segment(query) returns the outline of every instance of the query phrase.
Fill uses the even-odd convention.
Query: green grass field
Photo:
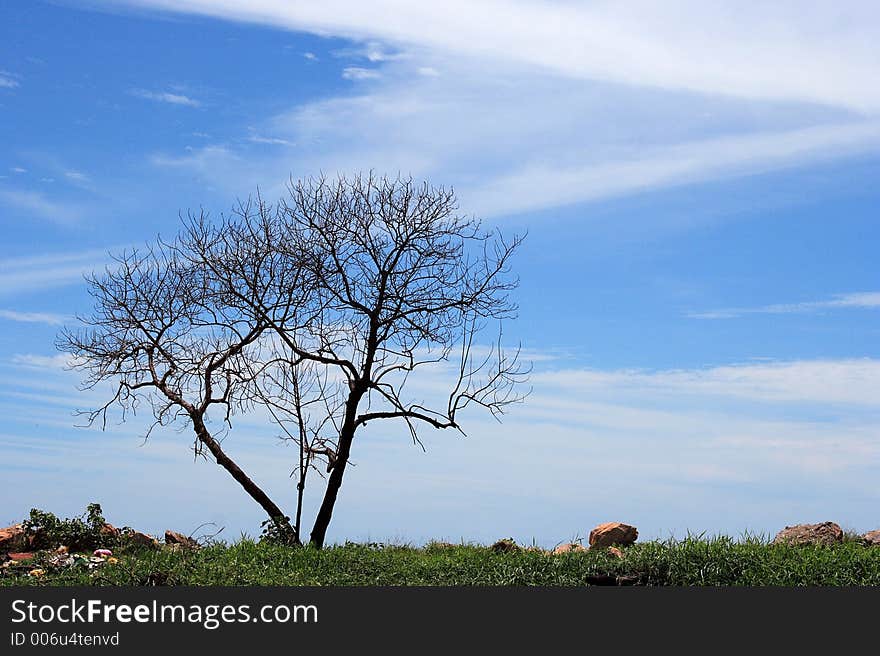
[[[757,538],[740,541],[723,538],[638,543],[625,549],[623,560],[600,550],[552,556],[536,551],[496,552],[477,545],[412,547],[405,546],[348,544],[320,550],[289,547],[246,539],[231,545],[219,543],[194,551],[128,548],[116,553],[120,562],[89,570],[85,564],[62,568],[45,567],[44,576],[29,576],[29,571],[46,563],[51,553],[38,554],[35,561],[2,570],[0,585],[89,585],[200,585],[367,586],[378,585],[461,586],[578,586],[601,584],[697,586],[704,585],[792,586],[851,586],[880,585],[880,548],[864,546],[853,541],[834,546],[772,546]]]

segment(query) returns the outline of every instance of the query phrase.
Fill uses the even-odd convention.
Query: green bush
[[[76,518],[60,519],[53,513],[34,508],[30,512],[29,518],[22,523],[33,549],[46,549],[64,545],[73,550],[90,550],[115,544],[118,538],[103,530],[107,523],[103,516],[101,506],[95,502],[88,505],[84,514]]]

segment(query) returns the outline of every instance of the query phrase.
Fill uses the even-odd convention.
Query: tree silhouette
[[[96,309],[79,330],[63,330],[58,346],[72,354],[89,387],[114,380],[115,392],[106,404],[88,414],[89,421],[106,420],[108,409],[119,406],[124,414],[148,402],[157,426],[185,420],[193,428],[195,453],[209,452],[266,511],[275,530],[299,543],[304,490],[310,470],[325,476],[325,489],[309,540],[322,547],[358,431],[370,422],[401,421],[417,445],[422,427],[463,430],[459,422],[463,409],[478,405],[498,418],[507,406],[522,399],[521,386],[529,373],[515,353],[508,357],[501,345],[500,322],[515,315],[509,293],[518,283],[509,270],[510,259],[522,240],[482,231],[476,219],[459,214],[453,191],[406,179],[370,176],[290,182],[286,199],[269,205],[260,198],[240,204],[231,215],[214,222],[204,212],[186,217],[181,234],[172,242],[159,241],[145,252],[124,252],[103,275],[88,278]],[[228,424],[236,411],[262,411],[298,448],[296,509],[294,523],[221,449],[208,415],[218,409]],[[408,384],[416,371],[434,366],[450,374],[448,393],[441,405],[410,397]],[[499,326],[498,339],[491,348],[475,340],[490,322]]]

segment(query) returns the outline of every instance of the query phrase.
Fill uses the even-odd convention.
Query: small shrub
[[[298,536],[291,526],[289,517],[279,518],[274,517],[261,522],[262,529],[260,541],[274,544],[278,544],[291,546],[300,545],[300,541]]]
[[[29,518],[22,523],[33,549],[43,549],[63,545],[73,550],[89,550],[114,544],[117,538],[105,532],[104,528],[107,523],[103,516],[101,506],[95,502],[88,505],[84,514],[76,518],[60,519],[53,513],[34,508],[30,512]]]

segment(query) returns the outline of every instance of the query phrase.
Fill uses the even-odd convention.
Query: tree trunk
[[[217,463],[229,472],[232,476],[257,503],[262,507],[272,520],[281,526],[290,528],[289,520],[282,511],[254,481],[249,478],[231,458],[225,454],[220,445],[211,435],[203,421],[200,417],[193,417],[193,424],[197,437],[209,450],[215,458]]]
[[[354,437],[356,412],[363,391],[353,391],[347,402],[346,414],[339,438],[335,463],[331,471],[323,499],[310,536],[310,541],[312,545],[319,549],[323,547],[327,531],[349,457],[352,442]]]
[[[336,501],[350,453],[350,449],[354,434],[353,424],[350,428],[344,427],[340,434],[336,462],[330,474],[324,496],[311,533],[310,540],[311,544],[317,548],[322,548],[331,519],[334,506]]]

